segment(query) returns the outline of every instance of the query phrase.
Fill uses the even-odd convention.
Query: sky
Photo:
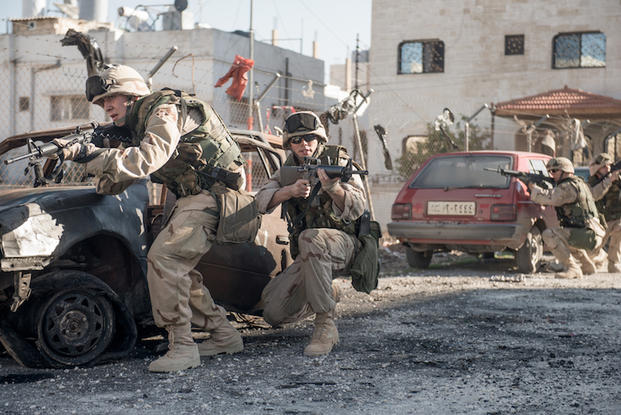
[[[330,64],[343,64],[348,54],[355,51],[357,33],[359,35],[361,51],[370,47],[371,0],[254,0],[253,25],[256,40],[270,42],[272,28],[278,29],[280,41],[279,46],[300,52],[300,37],[302,41],[302,53],[308,55],[312,54],[312,41],[317,40],[320,59],[324,60],[327,74]],[[228,31],[239,30],[248,31],[250,24],[250,0],[188,0],[188,10],[192,12],[196,21],[218,29]],[[3,0],[0,6],[0,33],[6,33],[8,19],[22,17],[22,2],[18,0]],[[108,20],[114,22],[118,20],[117,10],[119,6],[135,7],[139,5],[162,5],[175,0],[108,0]],[[53,12],[47,15],[60,15],[53,3],[62,3],[62,0],[47,0],[47,9]]]

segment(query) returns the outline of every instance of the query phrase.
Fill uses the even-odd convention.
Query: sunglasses
[[[290,139],[290,143],[295,144],[300,144],[303,140],[308,143],[312,142],[312,141],[317,139],[317,136],[313,134],[306,134],[308,135],[298,136],[294,137]]]
[[[291,134],[301,131],[316,131],[319,127],[319,121],[317,117],[313,114],[303,113],[295,113],[288,117],[285,122],[285,127],[287,132]]]
[[[559,171],[561,169],[555,168],[551,168],[553,169],[548,169],[548,172],[551,173],[555,173]]]

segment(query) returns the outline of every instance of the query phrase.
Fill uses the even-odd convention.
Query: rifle
[[[348,162],[346,166],[330,165],[323,165],[319,164],[319,159],[313,158],[305,158],[304,164],[297,166],[282,166],[280,169],[280,182],[281,186],[286,186],[294,183],[300,179],[306,179],[313,185],[318,181],[317,170],[322,168],[327,173],[328,177],[333,178],[340,177],[342,182],[347,183],[354,174],[363,175],[368,175],[368,170],[354,170],[351,158]]]
[[[496,169],[492,168],[484,168],[484,170],[496,172],[504,176],[509,177],[515,177],[523,182],[528,185],[528,183],[534,183],[545,188],[551,188],[554,184],[554,180],[552,177],[546,176],[540,173],[528,173],[514,170],[504,169],[500,167]]]

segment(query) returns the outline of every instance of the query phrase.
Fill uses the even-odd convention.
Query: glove
[[[69,144],[71,140],[55,139],[52,142],[59,147],[61,155],[57,156],[63,160],[71,160],[80,163],[85,163],[91,160],[101,152],[98,148],[91,144],[78,143]]]

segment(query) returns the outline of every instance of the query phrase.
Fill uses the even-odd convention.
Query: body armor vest
[[[235,182],[241,183],[243,179],[240,174],[232,172],[245,163],[239,146],[233,139],[222,120],[210,105],[183,92],[166,89],[152,93],[136,101],[128,111],[125,124],[132,132],[131,146],[139,146],[145,132],[148,119],[157,107],[164,104],[175,104],[179,110],[178,127],[181,132],[188,110],[195,109],[200,112],[202,121],[198,127],[182,136],[171,158],[158,170],[150,175],[153,182],[165,184],[177,197],[198,193],[203,189],[208,189],[217,181],[223,182],[226,186],[234,188]]]
[[[599,200],[595,202],[598,211],[604,215],[606,221],[613,221],[621,218],[621,203],[620,199],[621,193],[621,183],[618,181],[614,181],[604,196]],[[603,180],[594,175],[589,177],[588,181],[591,188]]]
[[[320,192],[314,199],[294,198],[287,201],[285,209],[289,225],[291,249],[292,257],[296,257],[298,253],[297,243],[300,233],[306,229],[315,228],[329,228],[341,230],[351,235],[356,236],[357,232],[356,227],[356,222],[346,221],[339,218],[333,213],[332,206],[332,200],[330,196],[324,192]],[[349,159],[345,148],[341,146],[331,145],[326,145],[318,156],[319,163],[323,165],[345,165]],[[290,154],[284,164],[288,166],[295,166],[299,165],[294,155]]]
[[[565,178],[558,182],[557,186],[566,183],[577,189],[577,199],[573,202],[555,208],[561,226],[572,228],[588,228],[588,219],[593,218],[598,218],[598,212],[593,198],[587,184],[580,178],[574,176]]]

